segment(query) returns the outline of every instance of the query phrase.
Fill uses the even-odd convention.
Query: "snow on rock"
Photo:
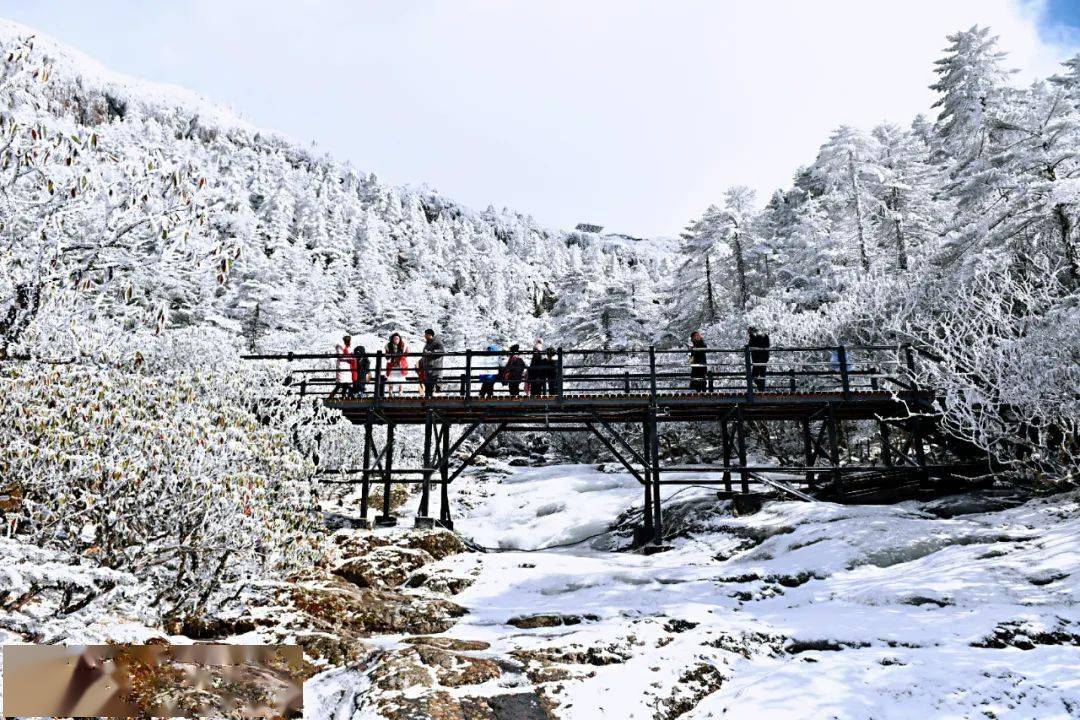
[[[912,502],[884,507],[772,501],[757,515],[734,518],[707,490],[689,489],[667,503],[674,514],[683,504],[697,509],[683,520],[692,531],[668,552],[650,556],[590,549],[588,542],[558,550],[451,554],[424,571],[473,574],[473,582],[453,598],[468,611],[442,637],[475,644],[470,656],[503,664],[499,679],[464,688],[450,688],[431,675],[409,693],[373,686],[369,700],[391,717],[438,717],[435,709],[466,718],[467,698],[527,689],[535,693],[544,718],[704,718],[907,718],[919,716],[1072,717],[1080,710],[1080,681],[1073,670],[1080,661],[1080,493],[1033,500],[1014,508],[939,517],[940,504]],[[496,548],[537,547],[584,538],[600,530],[640,498],[635,482],[626,476],[598,472],[584,465],[528,469],[462,487],[474,507],[456,523],[460,533]],[[375,666],[401,661],[398,639],[372,640],[387,649]]]

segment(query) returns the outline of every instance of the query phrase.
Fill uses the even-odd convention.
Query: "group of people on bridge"
[[[512,344],[506,353],[496,344],[489,344],[483,353],[477,355],[472,369],[480,383],[479,398],[494,398],[496,383],[505,384],[509,397],[520,397],[524,386],[525,394],[532,397],[558,395],[560,378],[557,369],[557,350],[551,347],[545,348],[542,339],[536,339],[527,363],[518,344]],[[346,334],[334,348],[336,378],[331,397],[358,398],[365,394],[373,373],[370,354],[363,345],[352,346],[352,336]],[[374,380],[388,397],[404,394],[409,386],[409,350],[400,333],[394,331],[382,351],[384,366]],[[443,378],[445,347],[432,328],[424,331],[424,345],[415,368],[415,382],[418,393],[429,398],[435,395]],[[689,342],[690,390],[707,393],[709,368],[708,347],[701,333],[694,330]],[[768,334],[750,326],[747,338],[754,385],[759,390],[765,390],[770,341]]]

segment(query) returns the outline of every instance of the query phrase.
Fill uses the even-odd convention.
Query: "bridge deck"
[[[591,419],[609,422],[638,422],[646,419],[653,405],[653,396],[647,393],[597,393],[593,394],[566,394],[561,399],[554,396],[528,397],[463,398],[459,396],[437,396],[429,399],[417,396],[348,399],[334,398],[325,400],[326,406],[340,411],[353,422],[364,423],[370,421],[403,424],[425,424],[429,410],[437,414],[440,421],[455,423],[480,422],[569,422]],[[744,393],[657,393],[655,403],[658,420],[670,422],[715,422],[739,406],[747,420],[798,420],[813,416],[830,405],[838,420],[867,420],[905,417],[925,407],[934,397],[928,393],[873,392],[810,392],[806,393],[758,392],[749,397]]]

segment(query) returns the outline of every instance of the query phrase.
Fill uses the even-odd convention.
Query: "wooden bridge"
[[[294,393],[323,395],[325,404],[363,428],[363,467],[332,471],[361,486],[361,514],[366,524],[371,484],[382,484],[382,504],[375,525],[394,525],[390,502],[392,484],[420,485],[416,525],[453,527],[448,488],[499,435],[512,432],[564,433],[579,432],[593,434],[642,486],[644,513],[638,543],[661,542],[664,528],[661,485],[716,485],[720,496],[744,501],[765,490],[807,500],[825,498],[843,502],[883,500],[889,493],[986,471],[975,452],[940,432],[936,394],[916,383],[918,350],[906,345],[771,348],[766,362],[751,349],[698,349],[695,363],[687,350],[557,350],[545,373],[547,381],[533,396],[524,382],[521,396],[510,397],[508,384],[495,382],[493,396],[480,397],[510,352],[443,352],[438,388],[427,398],[412,373],[423,354],[406,354],[410,377],[387,377],[384,353],[367,354],[372,376],[361,394],[339,386],[334,376],[337,364],[354,356],[294,353],[244,356],[249,359],[280,360],[323,367],[291,367],[289,384]],[[679,466],[660,462],[660,423],[711,423],[720,432],[719,462]],[[797,462],[755,465],[748,456],[748,434],[757,425],[787,424],[801,440]],[[872,424],[871,464],[851,464],[840,456],[844,423],[859,421]],[[424,427],[423,463],[418,469],[395,466],[395,428],[411,425]],[[479,432],[484,438],[466,454],[458,451]],[[431,516],[433,488],[440,493],[438,517]],[[377,440],[376,426],[386,428]]]

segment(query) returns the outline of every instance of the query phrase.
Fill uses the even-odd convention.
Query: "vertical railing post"
[[[466,353],[464,387],[464,391],[463,393],[465,405],[468,406],[471,404],[471,382],[472,360],[472,350],[467,348]]]
[[[843,397],[846,401],[850,399],[850,380],[848,371],[846,346],[840,344],[836,349],[841,381]]]
[[[564,397],[564,386],[563,353],[563,348],[557,348],[556,371],[557,393],[557,402],[560,407],[563,405]]]
[[[751,350],[748,345],[744,350],[744,356],[746,391],[747,401],[752,402],[754,399],[753,367]]]
[[[656,357],[655,346],[649,346],[649,365],[650,387],[650,403],[655,406],[657,399]]]
[[[624,370],[624,393],[629,395],[631,391],[630,376],[629,370]]]
[[[374,394],[373,405],[377,410],[381,405],[384,392],[384,385],[382,373],[383,354],[380,349],[376,354],[375,372],[374,381]]]

